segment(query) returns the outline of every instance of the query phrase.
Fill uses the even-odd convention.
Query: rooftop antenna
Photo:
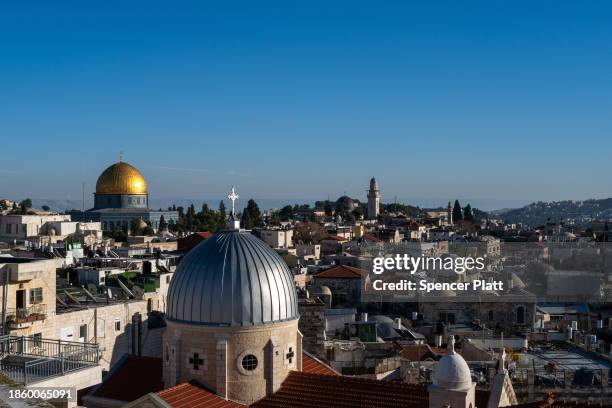
[[[123,151],[120,151],[119,154],[119,162],[122,162],[123,160]]]
[[[82,213],[84,213],[84,205],[85,195],[85,182],[83,179],[82,184]]]

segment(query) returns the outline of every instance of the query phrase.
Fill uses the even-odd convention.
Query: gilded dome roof
[[[297,295],[293,279],[293,275],[282,258],[263,241],[252,234],[235,230],[228,230],[219,232],[202,242],[188,253],[180,263],[169,286],[166,318],[187,323],[211,325],[234,326],[248,326],[279,322],[298,318]]]
[[[96,184],[96,194],[147,194],[147,187],[145,179],[137,169],[129,164],[124,162],[118,162],[105,169],[99,177]]]

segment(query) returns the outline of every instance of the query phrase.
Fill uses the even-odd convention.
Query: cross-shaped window
[[[289,362],[289,364],[292,364],[292,360],[295,355],[294,351],[293,351],[292,347],[289,347],[289,352],[286,354],[286,358]]]
[[[193,353],[193,357],[190,357],[189,359],[189,363],[193,365],[193,369],[195,370],[199,370],[200,366],[204,363],[203,359],[199,358],[199,353]]]

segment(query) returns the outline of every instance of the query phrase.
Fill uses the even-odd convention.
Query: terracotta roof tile
[[[337,236],[338,235],[334,236],[328,236],[322,239],[323,240],[331,240],[340,242],[347,241],[348,241],[348,238],[345,238],[341,236]]]
[[[302,368],[302,372],[314,374],[334,375],[338,376],[340,374],[332,368],[307,352],[303,352]]]
[[[101,398],[106,398],[129,402],[133,401],[150,392],[154,392],[163,389],[162,376],[162,362],[160,358],[146,357],[141,357],[129,355],[113,369],[105,380],[98,388],[94,390],[93,396]]]
[[[411,361],[423,361],[428,358],[436,359],[440,356],[445,354],[447,350],[436,347],[431,347],[428,345],[406,345],[401,349],[400,354],[402,357],[407,359]]]
[[[240,408],[246,406],[235,402],[226,400],[206,390],[195,384],[189,383],[182,383],[172,387],[155,393],[168,404],[174,408]]]
[[[320,272],[315,275],[315,278],[324,278],[357,279],[361,279],[362,276],[365,276],[366,272],[358,268],[353,267],[344,265],[339,265],[326,270]]]
[[[201,232],[196,232],[189,235],[185,237],[182,237],[177,240],[177,247],[178,251],[186,253],[188,252],[200,243],[210,237],[214,235],[212,232],[206,231]]]
[[[364,234],[362,238],[365,240],[373,242],[381,242],[383,241],[374,235],[372,234]]]
[[[297,372],[292,372],[283,383],[280,389],[274,394],[255,403],[251,407],[262,408],[326,408],[330,407],[341,408],[394,408],[403,407],[428,408],[428,392],[424,386],[395,382],[340,376],[335,376]]]

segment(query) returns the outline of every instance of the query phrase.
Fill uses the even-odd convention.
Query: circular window
[[[252,371],[256,369],[257,367],[258,362],[257,357],[251,354],[248,354],[242,358],[241,364],[243,369],[247,371]]]

